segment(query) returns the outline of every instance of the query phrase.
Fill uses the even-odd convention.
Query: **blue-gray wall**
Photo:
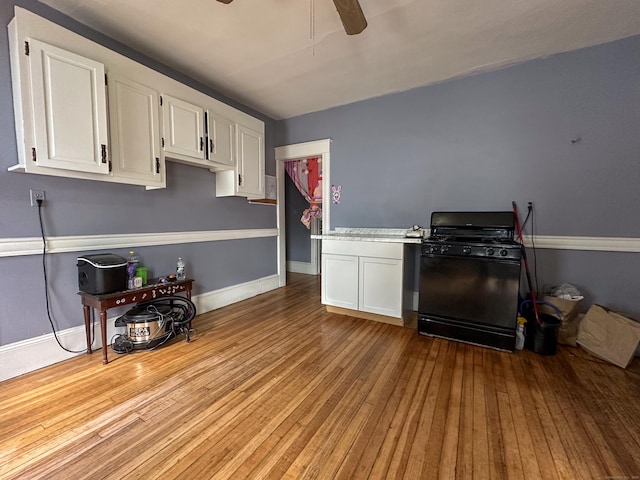
[[[632,38],[521,64],[510,68],[347,105],[278,122],[277,146],[331,137],[331,184],[343,186],[341,204],[331,206],[331,227],[408,227],[415,223],[428,226],[432,210],[510,210],[513,199],[524,209],[528,201],[535,203],[537,235],[640,237],[640,134],[640,36]],[[640,298],[637,294],[640,254],[634,253],[587,252],[548,250],[538,252],[539,285],[572,282],[588,296],[585,305],[595,301],[640,318]]]
[[[53,236],[113,234],[264,228],[276,228],[276,209],[250,204],[244,198],[215,198],[215,175],[199,168],[167,162],[167,189],[147,191],[142,187],[7,172],[7,168],[18,163],[14,125],[7,32],[6,27],[12,18],[14,5],[22,6],[65,27],[265,121],[266,173],[275,175],[275,121],[228,99],[209,88],[118,43],[36,1],[2,1],[0,5],[0,141],[0,239],[40,236],[37,209],[29,206],[29,189],[45,189],[47,200],[43,212],[46,234]],[[184,257],[189,275],[196,279],[193,290],[196,294],[256,279],[277,273],[276,238],[264,238],[135,248],[154,276],[173,273],[178,255]],[[46,316],[41,258],[37,256],[0,258],[0,346],[50,332]],[[51,255],[48,260],[51,302],[57,328],[62,329],[82,324],[83,320],[77,289],[76,253]],[[126,256],[128,248],[112,252]]]

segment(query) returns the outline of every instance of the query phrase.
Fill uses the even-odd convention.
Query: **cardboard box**
[[[577,346],[577,339],[580,320],[578,316],[578,305],[581,300],[569,300],[551,296],[544,296],[543,300],[556,306],[560,311],[562,315],[562,323],[559,329],[558,336],[558,343],[573,346]],[[540,304],[540,312],[557,316],[557,312],[548,305]]]
[[[580,346],[593,355],[616,365],[622,368],[626,368],[633,358],[640,341],[640,323],[618,314],[598,305],[593,305],[589,310],[580,324],[577,341]]]

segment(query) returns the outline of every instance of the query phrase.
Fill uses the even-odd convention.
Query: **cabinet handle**
[[[155,160],[156,170],[156,174],[159,174],[160,172],[160,162],[158,157],[156,157]]]
[[[241,186],[242,184],[242,178],[241,174],[238,174],[238,185]]]
[[[204,142],[203,137],[200,137],[200,151],[202,151],[204,147]]]
[[[210,152],[213,153],[214,148],[214,144],[212,139],[210,137],[209,141],[210,145]]]
[[[107,157],[106,146],[105,144],[101,144],[101,160],[103,164],[106,164],[107,162]]]

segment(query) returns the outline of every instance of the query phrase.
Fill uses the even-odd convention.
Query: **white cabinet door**
[[[321,299],[323,304],[328,305],[356,310],[358,309],[358,256],[344,255],[324,254],[323,252],[322,260]]]
[[[159,96],[157,91],[134,81],[113,73],[109,73],[108,82],[111,149],[112,175],[136,181],[140,184],[148,186],[164,186],[164,159],[160,146]]]
[[[177,154],[183,156],[204,160],[205,158],[204,139],[204,109],[200,107],[170,96],[166,94],[162,96],[163,100],[164,149],[167,154]]]
[[[402,318],[402,306],[403,290],[402,283],[403,267],[402,260],[394,259],[367,257],[359,257],[359,310],[366,312]]]
[[[238,193],[249,198],[264,198],[264,135],[242,125],[237,125],[237,140],[238,156],[237,160],[238,182]]]
[[[36,144],[35,157],[38,166],[84,172],[108,174],[107,151],[107,116],[104,69],[103,64],[33,39],[29,39],[29,61],[31,72],[31,86],[33,97],[33,113]]]
[[[230,120],[217,114],[208,109],[206,113],[207,117],[207,159],[214,162],[233,168],[235,165],[234,147],[235,139],[235,124]]]
[[[252,199],[264,198],[265,192],[264,159],[264,135],[240,124],[236,124],[236,147],[237,153],[236,166],[235,170],[225,170],[216,172],[216,196],[220,197],[227,196],[242,196]]]

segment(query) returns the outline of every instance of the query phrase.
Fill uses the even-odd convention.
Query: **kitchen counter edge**
[[[311,239],[328,240],[355,241],[380,242],[413,244],[420,244],[422,241],[422,237],[408,237],[397,235],[386,235],[364,234],[353,234],[337,233],[333,234],[311,235]]]

